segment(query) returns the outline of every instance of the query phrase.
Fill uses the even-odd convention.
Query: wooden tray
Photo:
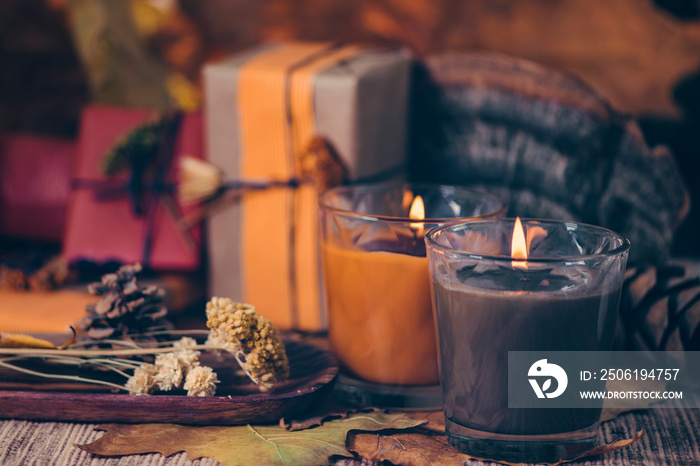
[[[137,396],[125,394],[98,393],[77,391],[69,384],[55,384],[46,386],[61,387],[61,390],[43,391],[31,390],[0,390],[0,418],[42,421],[152,423],[170,423],[200,425],[229,425],[277,422],[280,418],[293,416],[303,411],[329,391],[338,373],[338,362],[332,354],[308,343],[296,341],[284,341],[290,364],[290,379],[276,388],[273,393],[261,393],[251,384],[235,388],[238,394],[208,397],[191,397],[183,395],[163,395]],[[13,387],[13,382],[0,383],[0,387]],[[15,383],[17,387],[26,386],[26,383]]]

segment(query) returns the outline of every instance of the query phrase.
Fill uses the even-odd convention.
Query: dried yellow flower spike
[[[45,348],[56,349],[55,345],[48,341],[24,334],[0,332],[0,347],[5,348]]]
[[[227,298],[220,298],[214,297],[207,303],[206,312],[208,320],[207,325],[211,330],[215,341],[228,346],[230,351],[234,354],[245,372],[259,387],[261,391],[268,391],[274,384],[285,381],[289,375],[289,364],[284,345],[276,329],[271,322],[258,314],[256,309],[251,305],[234,302]]]

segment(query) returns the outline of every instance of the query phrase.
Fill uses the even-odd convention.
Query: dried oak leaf
[[[445,436],[432,434],[426,431],[423,433],[417,432],[399,433],[387,435],[364,433],[357,433],[349,435],[347,445],[349,450],[361,456],[374,461],[387,461],[393,464],[399,464],[407,466],[457,466],[468,460],[493,461],[499,464],[510,466],[522,466],[524,463],[514,463],[474,457],[461,453],[449,445]],[[556,466],[585,458],[597,456],[625,448],[637,441],[643,436],[643,430],[639,430],[634,437],[599,446],[571,460],[562,460],[556,463],[541,463],[550,466]]]
[[[427,424],[422,425],[421,429],[443,434],[445,433],[445,424],[443,411],[412,411],[405,414],[412,418],[427,421]],[[652,403],[648,402],[644,403],[631,403],[627,406],[618,408],[611,408],[604,405],[601,416],[601,422],[607,422],[621,415],[629,412],[649,409]],[[619,391],[632,390],[637,389],[637,387],[629,386],[620,386]],[[664,390],[665,384],[660,385],[656,384],[658,390]],[[293,426],[300,421],[292,421],[288,426]],[[295,430],[295,429],[287,427],[288,430]]]
[[[104,436],[94,442],[77,447],[94,454],[104,456],[118,456],[135,454],[158,453],[168,456],[184,450],[190,460],[206,457],[219,461],[223,466],[246,465],[295,465],[328,464],[330,456],[353,456],[345,447],[347,434],[351,431],[377,431],[387,429],[404,429],[422,425],[422,421],[413,420],[402,414],[358,413],[347,418],[326,423],[316,428],[303,431],[290,432],[279,426],[192,427],[170,424],[155,424],[133,425],[107,424],[97,427],[107,432]]]
[[[334,420],[344,419],[353,414],[358,413],[387,413],[391,411],[375,408],[351,408],[345,405],[329,400],[306,413],[306,417],[298,419],[288,419],[282,418],[279,425],[289,431],[295,431],[313,428]],[[421,429],[444,434],[445,430],[444,414],[442,410],[438,411],[417,411],[403,412],[407,417],[422,422]]]
[[[392,411],[376,408],[350,408],[340,404],[336,404],[331,401],[311,411],[306,418],[289,420],[282,418],[279,425],[289,431],[303,430],[316,427],[333,420],[343,419],[354,413],[387,413]],[[422,421],[421,429],[443,434],[445,433],[445,427],[444,414],[442,410],[438,411],[411,411],[403,413],[409,417],[416,420]]]
[[[359,433],[353,435],[349,435],[347,445],[349,450],[365,458],[375,461],[388,461],[393,464],[411,465],[460,465],[464,461],[473,458],[468,455],[463,454],[449,445],[444,435],[432,435],[426,433],[416,433],[384,435]]]
[[[332,400],[329,400],[313,408],[305,413],[306,417],[299,419],[289,419],[281,418],[279,425],[288,431],[295,431],[311,429],[335,420],[345,419],[354,414],[361,413],[387,413],[388,411],[377,408],[353,408],[342,405]],[[423,419],[412,415],[414,413],[405,413],[406,416],[417,420],[424,421]]]
[[[444,413],[441,409],[440,411],[414,411],[406,413],[409,417],[426,421],[428,422],[420,427],[422,429],[441,434],[445,434],[445,422]]]

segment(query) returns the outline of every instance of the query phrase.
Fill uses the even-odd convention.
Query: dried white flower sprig
[[[127,381],[125,388],[136,395],[143,395],[152,393],[156,388],[163,391],[169,391],[175,388],[179,388],[185,378],[184,389],[188,390],[188,396],[211,396],[215,394],[218,378],[212,368],[200,365],[200,352],[193,349],[197,347],[196,341],[189,337],[184,337],[172,344],[174,351],[156,355],[154,364],[145,363],[136,368],[133,375]]]
[[[188,371],[184,385],[184,389],[188,390],[188,396],[210,396],[214,395],[218,381],[217,375],[210,367],[204,366],[197,366]]]
[[[40,377],[98,384],[121,390],[125,390],[135,395],[144,395],[152,393],[157,390],[168,391],[181,386],[183,381],[194,371],[194,375],[188,386],[184,387],[191,396],[210,396],[215,393],[218,378],[211,368],[201,366],[200,360],[201,350],[219,350],[223,348],[209,345],[198,345],[193,338],[184,337],[179,340],[167,343],[163,346],[155,348],[144,348],[133,342],[116,340],[109,342],[114,345],[123,345],[124,349],[90,350],[75,349],[81,344],[72,345],[70,349],[30,348],[0,348],[0,354],[10,354],[11,356],[0,359],[0,367]],[[57,364],[74,365],[86,368],[97,368],[109,370],[127,378],[126,384],[122,385],[109,381],[73,375],[45,373],[16,365],[16,361],[38,359]],[[156,356],[153,364],[128,359],[128,356]]]
[[[40,377],[98,384],[140,395],[183,388],[189,396],[212,396],[216,391],[218,377],[212,368],[202,366],[200,360],[201,351],[212,351],[231,356],[250,379],[264,392],[269,391],[277,384],[285,381],[289,375],[289,364],[284,345],[276,328],[251,305],[234,302],[227,298],[212,298],[206,307],[208,331],[181,331],[147,332],[136,335],[125,335],[126,339],[101,339],[100,343],[112,345],[112,349],[83,349],[95,342],[90,341],[67,344],[60,348],[43,347],[21,348],[0,347],[0,367]],[[15,362],[38,359],[53,363],[108,370],[127,378],[123,385],[114,382],[72,375],[45,373],[19,366]],[[161,346],[143,346],[130,337],[173,335],[195,334],[208,336],[206,343],[200,346],[193,338],[185,337],[175,341],[157,343]],[[129,359],[136,356],[140,357],[153,356],[152,363]],[[14,335],[10,342],[21,346],[26,342]]]

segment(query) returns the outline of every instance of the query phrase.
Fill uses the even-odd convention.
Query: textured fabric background
[[[101,458],[82,451],[73,445],[94,441],[101,436],[102,432],[94,430],[95,424],[43,423],[11,420],[0,422],[0,464],[8,466],[43,465],[137,466],[216,465],[216,461],[207,458],[191,462],[183,452],[164,459],[160,454],[138,455],[116,458]],[[645,429],[645,436],[631,447],[597,458],[576,463],[585,466],[612,465],[679,465],[687,466],[700,465],[700,409],[657,409],[648,411],[624,414],[601,425],[600,434],[601,441],[608,443],[620,439],[632,437],[638,429]],[[336,464],[344,466],[374,465],[379,463],[342,460]],[[485,465],[494,463],[470,462],[475,465]]]

